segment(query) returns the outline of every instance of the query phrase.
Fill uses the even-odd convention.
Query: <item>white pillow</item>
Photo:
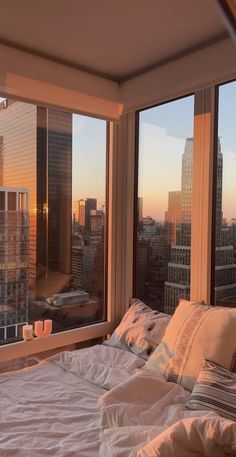
[[[198,303],[190,302],[186,300],[182,300],[176,310],[167,328],[161,343],[149,359],[146,365],[150,368],[158,370],[168,381],[176,382],[191,392],[199,373],[204,359],[210,360],[218,364],[227,369],[234,370],[236,343],[236,308],[224,308],[213,306],[209,306]]]
[[[156,348],[160,342],[165,332],[165,330],[172,316],[153,310],[138,299],[135,299],[135,301],[126,313],[118,327],[114,331],[110,339],[104,342],[104,344],[115,347],[128,350],[147,360],[150,355]]]

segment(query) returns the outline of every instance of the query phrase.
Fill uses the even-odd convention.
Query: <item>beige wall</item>
[[[2,45],[0,45],[0,96],[16,97],[19,100],[32,102],[38,104],[52,106],[78,113],[86,114],[109,119],[117,119],[120,113],[119,98],[119,88],[118,84],[100,77],[88,74],[42,58]]]

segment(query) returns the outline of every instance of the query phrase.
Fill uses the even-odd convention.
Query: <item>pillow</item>
[[[134,302],[124,316],[121,322],[112,335],[110,339],[105,341],[104,344],[115,347],[128,350],[147,360],[150,355],[156,348],[160,342],[164,334],[166,328],[171,318],[171,316],[152,309],[150,308],[137,298]]]
[[[236,308],[224,308],[213,306],[209,306],[199,303],[190,302],[186,300],[182,300],[176,310],[167,328],[161,343],[149,359],[147,363],[147,366],[160,372],[168,381],[172,381],[181,385],[191,392],[198,376],[204,359],[210,360],[222,366],[227,369],[235,370],[236,334]]]
[[[208,410],[216,412],[225,418],[236,421],[236,374],[229,371],[211,362],[206,360],[203,365],[196,382],[189,400],[186,406],[190,409],[195,410]]]

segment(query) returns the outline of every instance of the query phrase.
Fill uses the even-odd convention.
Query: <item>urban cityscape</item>
[[[105,316],[105,274],[106,229],[105,162],[106,147],[104,147],[103,175],[96,162],[96,179],[93,175],[88,186],[83,186],[82,194],[75,191],[76,186],[85,179],[83,175],[84,163],[81,167],[81,179],[76,173],[81,164],[76,154],[78,144],[74,145],[75,114],[7,99],[0,102],[0,345],[22,339],[22,325],[41,319],[53,319],[53,331],[59,331],[102,320]],[[192,170],[193,166],[193,137],[186,137],[179,148],[181,159],[179,189],[176,183],[169,190],[165,182],[166,203],[163,218],[148,214],[145,204],[146,195],[139,191],[137,218],[137,232],[135,280],[136,287],[135,295],[154,308],[172,315],[181,298],[190,299],[191,261]],[[236,214],[229,218],[224,216],[222,195],[223,183],[224,155],[222,151],[222,139],[218,138],[215,208],[215,304],[223,306],[236,306]],[[94,180],[99,181],[103,191],[89,189]],[[156,196],[154,191],[153,202]]]
[[[187,138],[182,156],[181,189],[177,191],[168,191],[168,204],[163,221],[158,221],[154,218],[143,214],[143,199],[139,196],[138,203],[138,222],[136,257],[136,295],[151,306],[172,315],[181,299],[190,299],[190,279],[191,271],[190,267],[191,255],[191,228],[192,194],[193,142],[193,138]],[[236,217],[229,220],[225,219],[222,212],[223,155],[221,149],[220,138],[218,141],[216,189],[215,242],[215,303],[222,306],[236,306]]]
[[[104,237],[106,210],[104,204],[99,207],[97,198],[82,198],[74,200],[72,180],[73,166],[72,136],[73,114],[6,99],[0,103],[0,253],[0,344],[12,342],[22,338],[22,327],[25,323],[48,318],[53,320],[53,330],[58,331],[101,320],[104,316]],[[67,294],[73,292],[73,298],[68,305]],[[59,294],[64,300],[58,300]]]

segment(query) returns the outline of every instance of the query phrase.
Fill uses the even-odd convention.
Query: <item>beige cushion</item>
[[[182,300],[176,310],[166,330],[163,338],[160,344],[150,357],[146,365],[150,368],[155,369],[165,376],[168,381],[172,381],[181,385],[191,392],[199,373],[204,359],[210,360],[229,370],[234,370],[236,343],[236,309],[230,308],[213,307],[197,303]]]

